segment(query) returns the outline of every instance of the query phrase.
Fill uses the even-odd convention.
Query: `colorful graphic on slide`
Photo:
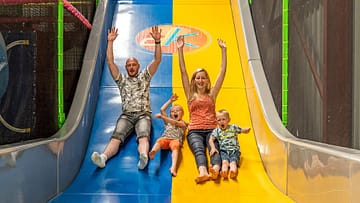
[[[210,44],[211,40],[211,36],[207,33],[201,29],[187,26],[169,25],[159,25],[163,35],[162,40],[162,49],[163,53],[174,53],[177,51],[176,42],[178,36],[182,35],[186,38],[186,42],[184,47],[184,51],[186,52],[198,50],[206,47]],[[150,35],[151,27],[143,30],[139,32],[136,36],[136,42],[142,47],[152,52],[154,49],[154,45],[153,47],[154,41]]]

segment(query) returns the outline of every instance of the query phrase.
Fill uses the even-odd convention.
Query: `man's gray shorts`
[[[136,140],[143,137],[148,137],[149,141],[150,139],[151,125],[151,113],[147,112],[135,112],[131,113],[127,112],[123,112],[117,121],[116,126],[112,135],[112,139],[113,138],[119,139],[122,144],[133,132],[135,128],[136,136]]]

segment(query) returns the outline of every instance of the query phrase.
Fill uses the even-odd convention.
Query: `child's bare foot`
[[[149,152],[149,157],[152,161],[153,160],[156,152],[152,150]]]
[[[209,169],[210,175],[213,180],[217,179],[218,175],[219,175],[219,171],[217,171],[213,168],[211,166]]]
[[[221,171],[220,174],[221,177],[225,179],[228,179],[228,171]]]
[[[197,184],[202,183],[209,180],[210,178],[210,176],[206,175],[202,175],[204,176],[200,176],[196,177],[195,181]]]
[[[237,171],[234,171],[230,170],[230,178],[232,179],[236,179],[237,175]]]
[[[176,177],[177,174],[176,169],[171,168],[169,169],[172,176],[175,177]]]

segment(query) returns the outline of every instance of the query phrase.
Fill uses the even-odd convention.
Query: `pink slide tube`
[[[64,7],[76,17],[89,29],[91,29],[91,25],[87,19],[70,3],[66,0],[64,0]]]

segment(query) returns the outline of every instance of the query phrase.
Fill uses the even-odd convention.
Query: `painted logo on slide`
[[[162,53],[173,53],[177,52],[177,48],[176,41],[179,35],[184,35],[185,40],[184,52],[186,52],[198,50],[208,46],[211,40],[211,38],[209,34],[197,28],[187,26],[169,25],[159,25],[159,29],[161,29],[162,37],[161,41],[162,49]],[[139,32],[136,36],[136,42],[142,47],[150,51],[154,51],[154,41],[150,34],[151,30],[151,26]]]

